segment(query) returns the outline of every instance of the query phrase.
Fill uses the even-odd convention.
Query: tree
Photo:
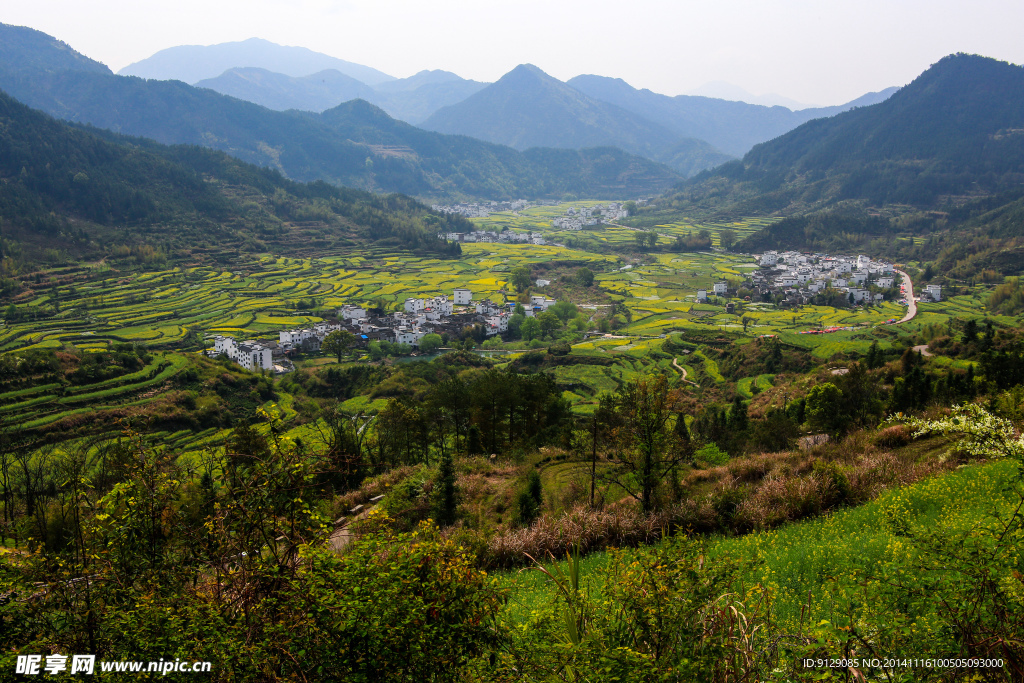
[[[528,476],[526,487],[517,495],[516,523],[524,527],[528,526],[539,517],[542,501],[542,483],[538,472],[531,470]]]
[[[543,336],[553,336],[556,331],[562,327],[562,322],[556,314],[550,311],[544,311],[535,318],[540,326]]]
[[[627,212],[628,216],[636,216],[638,209],[638,204],[634,201],[630,200],[623,203],[623,207]]]
[[[541,326],[536,317],[529,317],[524,320],[520,329],[521,335],[524,340],[530,341],[540,336],[542,332]]]
[[[343,330],[337,330],[328,334],[322,343],[321,348],[324,352],[336,355],[339,364],[343,356],[355,341],[355,336],[350,332]]]
[[[530,268],[526,266],[518,266],[511,271],[511,281],[514,287],[520,292],[524,292],[529,289],[532,283],[532,276]]]
[[[616,456],[614,464],[603,477],[619,486],[640,503],[645,514],[651,512],[655,506],[654,494],[659,483],[683,461],[685,451],[671,447],[671,433],[667,425],[673,414],[671,407],[673,398],[664,375],[629,381],[609,399],[608,419],[611,444]]]
[[[869,369],[874,369],[880,367],[882,364],[883,358],[877,340],[872,342],[866,355],[865,363]]]
[[[735,244],[736,238],[736,234],[734,230],[730,229],[723,229],[718,231],[720,246],[724,249],[728,250]]]
[[[845,428],[847,419],[845,410],[843,392],[834,384],[829,382],[818,385],[811,389],[806,398],[806,414],[812,427],[823,430],[829,433],[839,433]]]
[[[438,473],[434,482],[432,507],[433,517],[438,526],[443,527],[451,526],[456,520],[458,500],[458,491],[456,483],[456,477],[451,452],[446,452],[440,459]]]
[[[434,353],[443,343],[441,336],[435,333],[427,334],[420,338],[418,345],[420,351],[427,354]]]
[[[971,319],[966,322],[964,326],[963,337],[963,341],[966,343],[971,343],[976,341],[978,332],[978,327],[976,319]]]
[[[582,287],[591,287],[594,283],[594,273],[589,268],[583,267],[576,271],[575,279],[578,285]]]
[[[548,311],[549,311],[557,316],[563,324],[567,323],[571,318],[575,317],[578,311],[576,305],[568,301],[560,301],[549,307]]]

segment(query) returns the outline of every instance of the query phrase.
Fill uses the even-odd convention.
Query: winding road
[[[896,272],[902,276],[905,289],[905,296],[908,306],[906,315],[896,324],[900,324],[908,322],[916,316],[917,310],[917,304],[914,298],[913,286],[910,276],[905,272],[897,270]]]
[[[695,386],[699,386],[696,383],[687,379],[687,373],[686,369],[678,364],[677,358],[673,358],[672,365],[681,372],[681,380]]]

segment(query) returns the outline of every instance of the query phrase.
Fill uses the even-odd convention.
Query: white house
[[[765,266],[772,266],[777,264],[779,257],[777,252],[771,251],[767,252],[760,257],[760,265]]]
[[[338,315],[341,319],[357,321],[366,318],[367,314],[365,309],[361,307],[350,305],[345,305],[339,310]]]
[[[722,296],[726,295],[728,287],[726,281],[719,281],[713,284],[713,291],[716,296]]]
[[[214,347],[214,356],[223,354],[249,371],[268,369],[273,369],[272,351],[269,347],[257,342],[244,342],[238,343],[231,337],[216,336]]]
[[[925,294],[929,297],[934,301],[941,301],[941,285],[927,285],[925,289]]]
[[[852,287],[848,289],[848,293],[853,296],[853,301],[857,303],[863,302],[864,300],[870,296],[870,293],[865,289]]]
[[[893,277],[879,277],[876,282],[877,286],[883,288],[890,288],[894,286],[894,281],[895,281]]]
[[[272,355],[272,350],[264,345],[254,342],[244,342],[237,345],[236,355],[234,360],[246,369],[250,371],[257,370],[269,370],[273,368]]]
[[[463,306],[469,304],[472,300],[472,294],[471,290],[460,288],[455,289],[453,294],[454,304]]]
[[[708,301],[707,290],[705,289],[698,289],[697,292],[697,303],[705,303]]]
[[[415,313],[424,309],[424,301],[421,299],[411,298],[407,298],[404,303],[404,311],[408,313]]]

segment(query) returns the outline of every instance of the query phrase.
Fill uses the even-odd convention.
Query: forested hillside
[[[321,245],[391,239],[404,247],[444,252],[447,247],[435,237],[441,227],[469,229],[463,218],[438,216],[408,197],[379,197],[363,191],[337,188],[321,183],[306,185],[287,180],[275,171],[242,163],[223,153],[193,146],[167,147],[143,140],[103,136],[59,122],[0,93],[0,224],[3,228],[3,256],[13,264],[26,260],[100,257],[116,245],[131,249],[145,248],[164,257],[202,244],[258,251],[270,244],[285,252]]]
[[[746,156],[681,184],[658,201],[651,215],[681,212],[722,218],[754,215],[787,217],[780,222],[737,243],[736,251],[795,248],[834,251],[868,251],[898,260],[934,261],[942,273],[961,278],[973,277],[989,267],[1009,275],[1020,273],[1023,230],[1018,219],[1024,186],[1024,68],[981,56],[958,54],[944,58],[884,102],[807,123],[781,137],[753,148]]]

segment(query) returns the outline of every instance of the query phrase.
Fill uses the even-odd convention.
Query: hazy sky
[[[1024,0],[586,0],[97,0],[9,0],[0,6],[0,22],[30,26],[64,40],[77,50],[117,70],[167,47],[185,44],[211,44],[259,37],[281,44],[302,46],[403,77],[425,68],[443,68],[475,80],[493,81],[519,63],[531,62],[562,81],[584,72],[619,77],[631,84],[674,96],[713,81],[728,81],[756,94],[772,92],[803,102],[824,105],[842,103],[869,91],[906,83],[944,55],[956,52],[978,53],[1019,64],[1024,62]]]

